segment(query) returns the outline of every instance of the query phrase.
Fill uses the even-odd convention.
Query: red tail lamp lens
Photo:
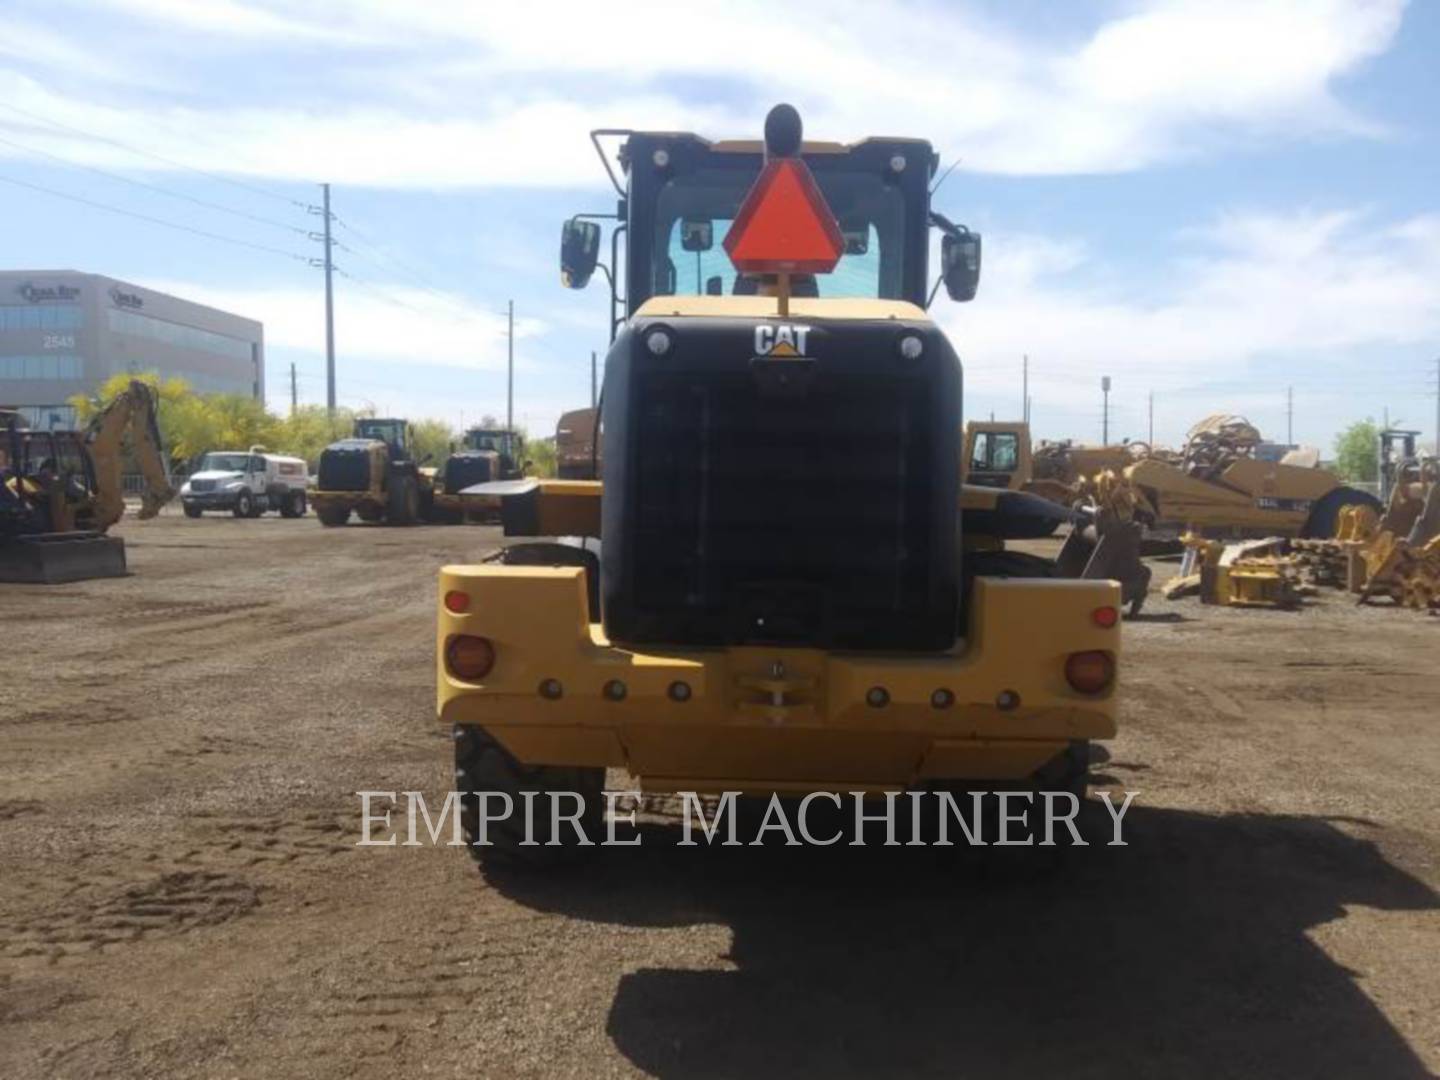
[[[1115,672],[1115,662],[1111,654],[1101,651],[1087,651],[1070,654],[1065,665],[1066,680],[1073,689],[1081,693],[1090,694],[1099,694],[1108,688],[1114,680]]]
[[[452,638],[446,648],[446,660],[449,671],[458,678],[469,681],[477,681],[484,678],[493,668],[495,660],[495,651],[491,642],[483,637],[468,635],[459,635]]]
[[[1094,624],[1102,628],[1110,628],[1116,625],[1119,620],[1119,614],[1118,609],[1112,606],[1102,606],[1093,610],[1092,617]]]
[[[450,612],[456,614],[462,614],[468,611],[470,604],[469,594],[458,590],[450,590],[445,593],[443,600],[445,608]]]

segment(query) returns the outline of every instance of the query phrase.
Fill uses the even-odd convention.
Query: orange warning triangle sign
[[[843,238],[839,227],[809,169],[800,158],[776,158],[767,163],[746,197],[722,244],[737,270],[747,273],[830,273],[843,253]]]

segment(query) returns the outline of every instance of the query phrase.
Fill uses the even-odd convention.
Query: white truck
[[[269,510],[277,511],[285,518],[303,517],[307,508],[308,467],[302,458],[267,453],[262,446],[252,446],[249,451],[214,451],[204,454],[197,469],[181,487],[180,496],[186,517],[197,518],[206,510],[228,510],[240,518],[257,517]]]

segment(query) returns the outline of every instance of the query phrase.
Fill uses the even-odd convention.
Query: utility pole
[[[326,352],[327,362],[327,412],[332,418],[336,408],[336,388],[334,338],[333,293],[333,255],[331,230],[330,183],[322,183],[322,188],[325,289]]]
[[[597,354],[595,350],[592,350],[591,357],[591,409],[597,408]]]
[[[1102,412],[1102,445],[1109,445],[1108,430],[1108,399],[1111,386],[1111,377],[1102,375],[1102,397],[1103,401]]]
[[[1028,353],[1022,357],[1022,421],[1028,425],[1029,421],[1028,369]]]
[[[1286,442],[1288,446],[1294,446],[1293,433],[1293,386],[1287,386],[1287,437]]]
[[[1154,395],[1153,390],[1148,393],[1148,444],[1152,449],[1154,446]]]
[[[298,406],[297,379],[295,362],[291,362],[290,367],[291,407],[290,414],[292,417],[296,414]]]
[[[510,300],[507,307],[507,429],[513,431],[513,379],[514,375],[513,366],[514,352],[513,348],[514,328],[514,302]]]
[[[1440,357],[1436,358],[1436,376],[1437,380],[1436,389],[1436,425],[1434,451],[1437,458],[1440,458]]]

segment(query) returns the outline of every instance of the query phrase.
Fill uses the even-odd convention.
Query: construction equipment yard
[[[1089,800],[1091,846],[1054,867],[1036,848],[676,847],[661,803],[641,820],[645,841],[556,876],[479,872],[463,851],[439,845],[361,848],[360,790],[425,790],[436,807],[451,786],[450,733],[435,720],[434,643],[437,565],[477,561],[501,542],[498,528],[319,528],[312,519],[186,520],[175,506],[149,522],[122,521],[132,576],[0,592],[0,620],[12,628],[0,729],[0,1058],[5,1076],[684,1075],[1242,1075],[1427,1076],[1440,1069],[1440,767],[1435,751],[1437,618],[1323,589],[1296,612],[1169,602],[1160,593],[1176,564],[1157,562],[1143,616],[1125,623],[1127,660],[1118,736],[1092,768],[1091,789],[1136,791],[1121,847],[1111,847],[1104,808]],[[1053,556],[1059,538],[1024,545]]]

